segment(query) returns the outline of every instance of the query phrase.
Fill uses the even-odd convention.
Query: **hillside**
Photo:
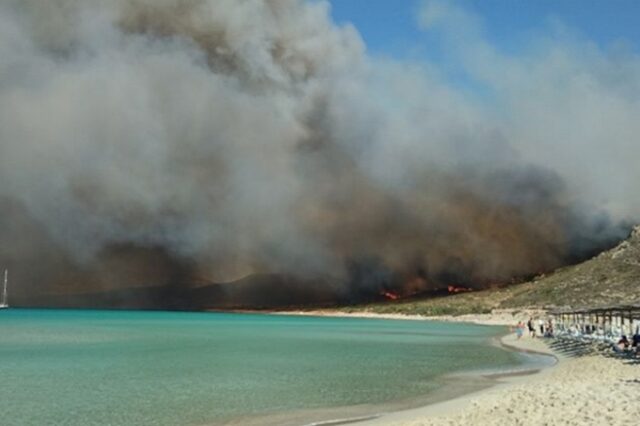
[[[485,313],[495,309],[537,308],[599,306],[608,304],[640,302],[640,225],[633,229],[629,238],[613,248],[581,264],[565,267],[545,276],[540,276],[530,282],[498,289],[479,291],[439,297],[409,299],[348,306],[339,309],[350,312],[368,311],[382,313],[398,313],[432,315],[456,315],[470,313]],[[348,302],[340,298],[340,285],[330,280],[306,281],[278,274],[261,274],[226,283],[208,283],[196,286],[172,285],[156,285],[60,294],[47,294],[25,300],[18,294],[12,301],[12,306],[35,307],[93,308],[195,310],[220,309],[299,309],[306,306],[309,310]]]
[[[541,276],[529,282],[515,285],[506,288],[453,295],[433,299],[400,301],[394,303],[374,304],[343,308],[347,311],[369,311],[383,313],[398,313],[432,315],[476,313],[484,313],[496,309],[575,307],[597,306],[611,304],[640,302],[640,226],[636,226],[627,239],[612,249],[608,250],[589,260],[579,264],[562,268],[550,274]]]

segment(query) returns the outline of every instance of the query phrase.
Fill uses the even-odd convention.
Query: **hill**
[[[26,303],[18,300],[11,306],[22,307],[90,308],[99,309],[144,309],[193,311],[246,309],[261,310],[286,309],[292,306],[327,306],[336,303],[336,283],[327,280],[315,281],[302,279],[280,274],[255,274],[235,281],[223,283],[208,283],[199,286],[177,285],[153,285],[68,294],[51,294],[31,298]]]
[[[366,311],[381,313],[396,313],[430,315],[457,315],[471,313],[487,313],[494,309],[582,307],[624,303],[638,303],[640,299],[640,226],[635,226],[628,238],[615,247],[602,253],[587,261],[576,265],[564,267],[550,274],[537,277],[531,281],[504,288],[459,294],[429,299],[401,301],[342,308],[342,310],[351,312]]]
[[[472,313],[487,313],[496,309],[575,307],[597,306],[611,304],[640,302],[640,226],[636,226],[629,237],[618,245],[581,264],[565,267],[545,276],[540,276],[529,282],[496,289],[470,292],[438,297],[428,297],[346,306],[337,309],[349,312],[395,313],[429,315],[458,315]],[[337,282],[324,278],[317,280],[304,280],[279,274],[257,274],[229,283],[206,283],[202,285],[155,285],[62,294],[49,294],[22,300],[17,296],[12,303],[13,306],[43,307],[196,310],[221,309],[315,309],[348,303],[341,291],[342,287]]]

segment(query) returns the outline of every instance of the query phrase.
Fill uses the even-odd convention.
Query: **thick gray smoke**
[[[451,50],[494,95],[490,102],[451,86],[429,67],[370,57],[355,28],[333,24],[326,1],[285,0],[0,0],[0,199],[2,203],[0,260],[22,276],[22,295],[153,284],[231,281],[251,274],[274,273],[303,278],[331,277],[346,293],[393,285],[409,292],[453,283],[481,287],[550,269],[589,253],[619,235],[619,224],[640,219],[639,173],[640,60],[631,53],[602,51],[584,41],[572,39],[541,40],[521,57],[502,56],[482,38],[481,30],[465,24],[465,37],[448,37],[461,21],[472,19],[462,11],[440,3],[426,3],[420,19],[426,29],[444,34]]]

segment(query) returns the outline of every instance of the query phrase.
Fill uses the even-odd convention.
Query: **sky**
[[[640,51],[640,26],[637,21],[640,16],[640,2],[632,0],[485,0],[481,1],[460,0],[452,2],[480,18],[488,41],[506,52],[517,52],[536,34],[548,32],[550,27],[561,25],[577,37],[586,38],[604,48],[621,43],[636,52]],[[421,0],[330,0],[333,18],[340,23],[352,23],[362,36],[370,53],[400,58],[426,56],[438,59],[440,47],[437,36],[421,29],[418,22],[420,10],[426,2]]]

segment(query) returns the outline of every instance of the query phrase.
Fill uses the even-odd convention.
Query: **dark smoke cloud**
[[[631,183],[640,181],[637,166],[639,59],[631,54],[616,57],[573,40],[544,44],[521,57],[501,56],[468,24],[468,36],[451,41],[451,50],[496,96],[491,106],[448,84],[431,67],[370,57],[355,29],[332,23],[327,2],[287,0],[0,0],[0,198],[2,202],[0,262],[10,266],[25,284],[14,290],[26,300],[32,295],[154,285],[168,285],[231,281],[253,274],[277,273],[302,282],[340,282],[343,296],[389,288],[417,291],[453,283],[481,287],[548,270],[585,256],[620,235],[620,225],[640,218],[640,198]],[[423,26],[447,33],[470,16],[450,5],[428,2],[420,15]]]

